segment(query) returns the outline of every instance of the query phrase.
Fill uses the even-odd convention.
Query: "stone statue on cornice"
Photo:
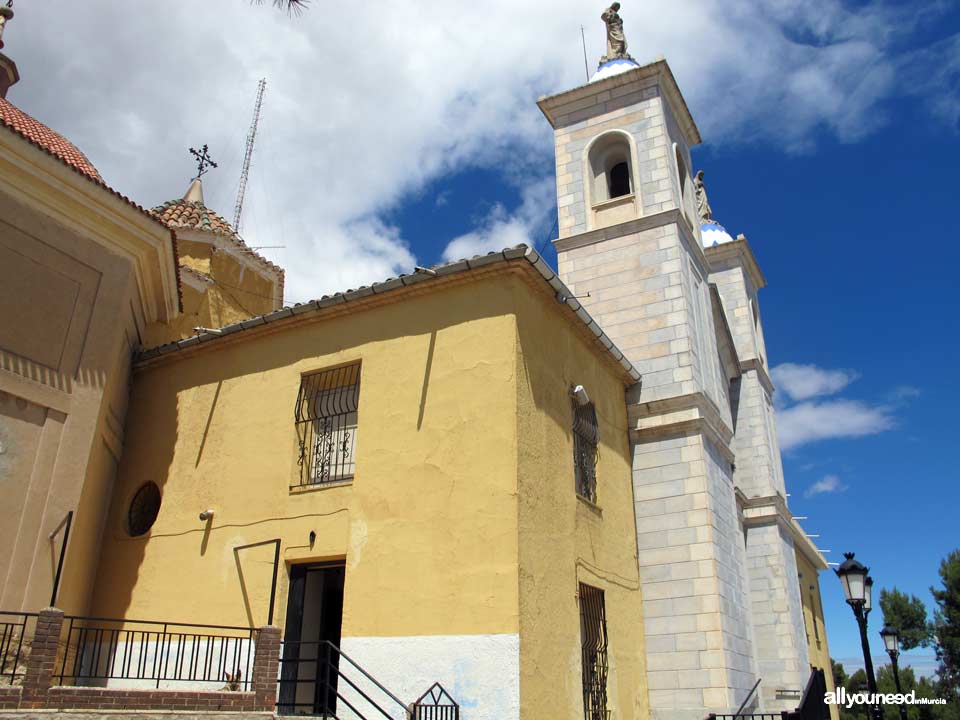
[[[14,12],[12,9],[12,0],[8,0],[6,4],[0,6],[0,48],[4,47],[3,37],[3,32],[8,21],[14,16]]]
[[[713,220],[712,215],[712,210],[709,204],[706,190],[704,182],[704,170],[697,171],[694,181],[697,207],[698,214],[701,222],[710,222]]]
[[[601,18],[606,25],[607,46],[606,53],[600,60],[601,65],[612,60],[623,58],[624,59],[634,60],[627,52],[627,45],[623,29],[623,22],[618,12],[621,6],[619,2],[615,2],[601,14]]]

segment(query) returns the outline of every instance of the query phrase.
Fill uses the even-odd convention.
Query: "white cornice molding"
[[[733,265],[745,268],[753,281],[757,289],[765,287],[767,282],[752,251],[747,240],[743,235],[733,241],[712,246],[705,248],[705,254],[712,272]]]
[[[740,361],[741,374],[745,374],[749,372],[756,372],[759,380],[761,384],[766,390],[771,397],[775,394],[775,387],[769,374],[763,363],[757,358],[748,358]]]
[[[168,321],[179,314],[177,264],[169,230],[107,188],[84,176],[13,132],[0,129],[0,189],[18,201],[105,248],[130,260],[133,266],[144,316],[150,321]]]
[[[748,498],[739,487],[735,492],[744,527],[760,527],[777,523],[790,534],[795,546],[817,570],[826,570],[829,566],[823,555],[796,520],[787,506],[785,498],[780,493],[770,496]]]
[[[627,398],[628,425],[631,438],[638,441],[651,439],[671,434],[701,432],[707,435],[731,465],[735,461],[735,455],[731,445],[734,434],[733,430],[723,417],[712,400],[701,391],[648,402],[631,402],[630,395],[637,390],[630,390]],[[680,413],[686,411],[695,411],[698,415],[651,425],[642,422],[654,417]]]
[[[638,90],[657,84],[663,91],[661,95],[667,99],[689,146],[693,146],[702,143],[700,134],[674,76],[666,60],[660,59],[646,65],[554,95],[541,97],[537,103],[552,127],[557,128],[558,110],[565,106],[626,85],[636,84]]]

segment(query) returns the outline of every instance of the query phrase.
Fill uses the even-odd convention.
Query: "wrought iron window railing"
[[[53,674],[60,684],[99,685],[111,680],[134,681],[134,685],[149,684],[159,688],[169,684],[186,682],[198,688],[217,690],[230,675],[236,677],[236,689],[250,690],[257,630],[253,628],[66,616],[64,620],[65,640]]]
[[[298,440],[298,464],[300,468],[299,486],[350,480],[354,476],[360,381],[360,362],[303,376],[295,410],[295,417]]]
[[[580,583],[579,590],[582,658],[582,681],[584,716],[585,720],[607,720],[607,704],[608,644],[604,592],[597,588]]]
[[[30,652],[37,617],[37,613],[0,612],[0,685],[18,685],[22,682],[26,669],[26,663]]]
[[[598,451],[599,432],[595,408],[592,402],[582,405],[573,400],[573,435],[575,478],[576,493],[593,503],[597,502],[597,486],[596,467]]]

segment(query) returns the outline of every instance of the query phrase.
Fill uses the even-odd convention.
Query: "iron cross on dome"
[[[197,159],[198,171],[196,178],[200,178],[210,167],[217,168],[218,166],[208,154],[208,145],[204,144],[199,152],[193,148],[189,148],[190,153]]]

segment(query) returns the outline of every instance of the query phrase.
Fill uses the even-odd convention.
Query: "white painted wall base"
[[[435,682],[439,682],[461,707],[461,720],[517,720],[520,715],[519,688],[519,636],[515,634],[378,637],[350,637],[342,639],[341,649],[406,704],[413,702]],[[348,688],[341,683],[340,693],[349,699]],[[350,673],[343,663],[340,668],[352,679],[357,673]],[[349,713],[340,716],[350,718]],[[394,716],[402,720],[399,713]]]

